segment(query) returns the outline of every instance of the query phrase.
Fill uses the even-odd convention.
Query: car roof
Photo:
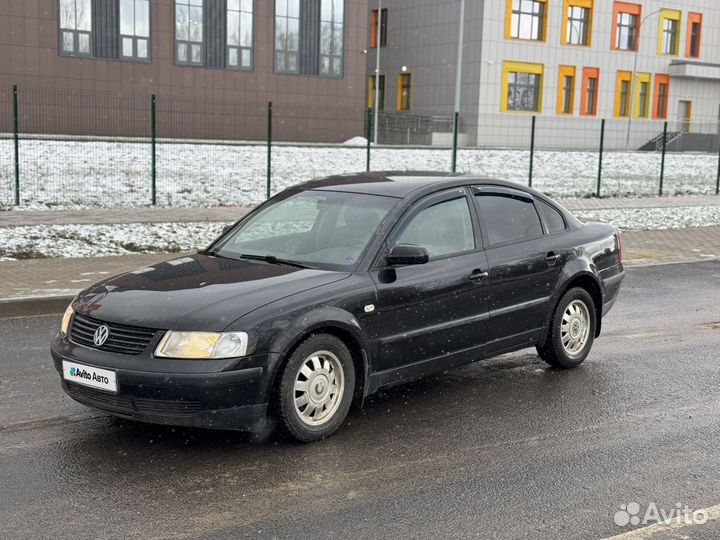
[[[338,191],[400,198],[404,198],[418,191],[423,192],[471,184],[483,184],[503,186],[518,189],[532,193],[537,192],[515,183],[496,179],[442,172],[424,171],[378,171],[337,175],[314,180],[293,186],[292,190],[309,190]]]

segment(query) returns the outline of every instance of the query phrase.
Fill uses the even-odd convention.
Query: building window
[[[681,17],[681,12],[674,10],[662,10],[660,16],[660,29],[658,47],[658,54],[665,55],[679,55],[679,33]]]
[[[655,77],[654,92],[654,100],[653,119],[667,119],[668,104],[669,98],[669,89],[670,79],[668,75],[662,74],[657,74]]]
[[[342,75],[343,67],[344,11],[343,0],[322,0],[321,7],[321,18],[320,25],[321,29],[320,48],[320,74],[338,77]]]
[[[120,54],[122,58],[142,60],[148,60],[149,56],[150,14],[149,0],[120,0],[119,9],[120,31]]]
[[[599,69],[595,68],[583,68],[583,83],[581,99],[581,107],[580,114],[586,116],[595,116],[597,113],[597,109],[599,85]]]
[[[544,69],[543,64],[534,64],[511,62],[504,62],[503,67],[503,76],[502,80],[503,90],[501,97],[501,112],[542,112],[542,92]]]
[[[227,0],[226,24],[227,26],[227,61],[227,68],[251,69],[253,64],[253,0]]]
[[[590,46],[590,40],[592,21],[593,0],[565,0],[564,7],[564,11],[566,15],[566,23],[562,30],[562,44],[569,45]]]
[[[368,108],[374,109],[375,103],[376,77],[373,75],[368,78]],[[384,111],[385,107],[385,75],[380,75],[379,79],[378,108],[380,111]]]
[[[689,13],[688,16],[689,20],[687,41],[686,50],[686,56],[692,58],[700,58],[700,50],[702,30],[702,14],[698,13]]]
[[[615,117],[619,117],[624,118],[629,117],[630,111],[630,104],[632,80],[632,72],[619,71],[617,75],[616,85],[615,108]]]
[[[204,47],[204,41],[203,20],[204,22],[203,0],[175,0],[176,14],[176,61],[181,64],[196,65],[203,65]]]
[[[388,11],[385,7],[382,11],[382,17],[380,23],[380,47],[387,47]],[[377,48],[378,10],[376,9],[371,12],[371,29],[370,48]]]
[[[574,103],[575,83],[576,69],[572,66],[560,66],[559,71],[557,110],[557,114],[566,115],[571,115],[574,111]]]
[[[398,76],[397,112],[410,111],[412,106],[412,76],[408,73],[403,73]]]
[[[300,18],[300,0],[276,0],[275,35],[275,71],[283,73],[299,73],[299,68],[298,54],[299,48]]]
[[[62,54],[81,56],[91,56],[92,10],[91,0],[59,0],[60,49]]]
[[[639,35],[639,23],[641,15],[641,6],[636,4],[630,4],[622,2],[615,2],[614,7],[614,18],[615,24],[613,28],[613,49],[633,51],[637,50]]]
[[[546,4],[545,0],[506,0],[506,30],[505,28],[506,39],[519,39],[540,41],[544,41],[545,37],[546,11]]]
[[[649,118],[650,114],[650,95],[651,75],[648,73],[638,73],[636,80],[635,117],[638,118]]]

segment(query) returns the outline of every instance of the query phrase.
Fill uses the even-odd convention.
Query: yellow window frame
[[[576,80],[576,66],[559,66],[558,85],[556,109],[556,113],[559,115],[570,116],[574,114],[575,106]],[[563,112],[564,104],[564,81],[565,77],[572,77],[572,84],[570,104],[570,113]]]
[[[544,76],[545,68],[544,64],[516,62],[512,61],[503,62],[501,103],[500,108],[501,112],[509,112],[519,114],[537,114],[542,113],[544,92]],[[538,98],[538,111],[512,111],[508,110],[508,97],[509,75],[512,72],[516,72],[534,74],[540,75],[540,86]]]
[[[397,75],[396,112],[409,112],[412,110],[413,98],[413,78],[411,72],[404,72]],[[408,99],[408,108],[403,110],[402,105],[402,83],[404,78],[408,77],[410,82],[409,88]]]
[[[570,7],[579,7],[588,9],[590,13],[588,23],[588,41],[587,45],[571,45],[579,47],[584,46],[590,47],[592,44],[592,33],[594,13],[594,0],[564,0],[562,25],[561,30],[561,45],[569,45],[567,31],[568,12]]]
[[[544,14],[542,26],[542,34],[543,38],[542,40],[538,40],[519,38],[515,38],[511,36],[512,30],[512,22],[513,0],[506,0],[505,19],[505,25],[504,32],[506,40],[525,41],[543,43],[547,41],[547,34],[549,14],[549,0],[535,0],[545,5],[544,6]]]
[[[682,29],[682,12],[678,10],[667,9],[663,9],[660,13],[658,33],[657,54],[661,56],[678,56],[680,51],[680,45]],[[664,53],[664,25],[666,20],[672,20],[677,21],[677,37],[674,51],[670,53]]]
[[[636,75],[634,95],[634,118],[638,119],[643,118],[649,118],[652,106],[652,75],[649,73],[637,73]],[[641,116],[640,113],[640,109],[641,89],[642,83],[647,83],[648,92],[647,99],[647,107],[646,114]]]
[[[632,72],[626,71],[618,71],[616,77],[615,99],[614,112],[614,117],[619,118],[628,118],[630,114],[629,108],[632,102]],[[622,82],[628,82],[628,115],[624,116],[621,116],[622,93]]]

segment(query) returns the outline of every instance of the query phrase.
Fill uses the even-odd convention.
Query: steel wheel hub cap
[[[301,421],[309,425],[316,426],[324,424],[332,418],[337,410],[342,399],[344,388],[344,373],[339,358],[329,351],[318,351],[305,359],[296,376],[294,388],[294,398],[295,410]]]
[[[568,305],[563,314],[561,324],[561,339],[563,347],[567,354],[571,356],[575,356],[582,352],[589,339],[590,325],[590,317],[587,305],[582,300],[575,300]]]

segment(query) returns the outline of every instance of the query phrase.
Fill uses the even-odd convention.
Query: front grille
[[[110,412],[129,415],[140,413],[149,415],[174,416],[192,416],[201,410],[201,402],[194,400],[166,400],[131,397],[113,394],[74,383],[66,382],[66,387],[69,395],[78,401],[87,405]]]
[[[157,331],[153,329],[124,325],[100,321],[92,318],[75,314],[70,331],[70,341],[76,344],[105,351],[130,355],[137,355],[143,352],[152,340]],[[104,324],[109,328],[109,334],[107,340],[102,346],[98,347],[94,344],[94,335],[97,328]]]

